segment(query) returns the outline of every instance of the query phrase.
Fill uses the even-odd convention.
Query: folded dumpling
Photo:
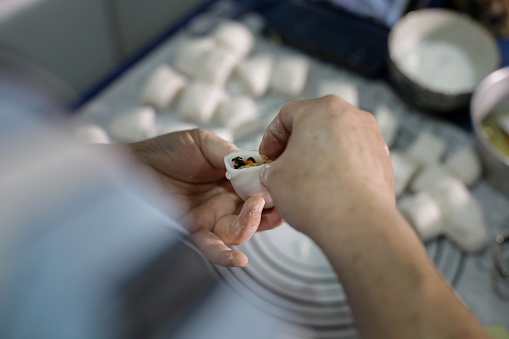
[[[224,158],[225,165],[227,170],[226,174],[226,178],[231,181],[233,187],[238,195],[245,200],[252,196],[260,196],[265,199],[265,204],[264,208],[270,208],[274,206],[273,201],[267,189],[260,183],[259,176],[259,172],[266,164],[265,160],[260,155],[257,151],[251,151],[239,150],[231,153]]]

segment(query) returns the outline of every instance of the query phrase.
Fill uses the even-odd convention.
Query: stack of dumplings
[[[424,243],[440,236],[445,236],[462,250],[471,253],[482,251],[488,243],[488,231],[484,221],[481,207],[467,187],[475,184],[481,177],[482,168],[480,160],[472,147],[466,147],[459,149],[444,160],[442,159],[447,149],[446,143],[430,131],[423,130],[414,140],[405,152],[395,151],[391,152],[392,161],[395,174],[395,192],[398,199],[398,208],[402,214],[414,228],[416,232]],[[388,145],[393,144],[398,127],[398,119],[386,108],[379,108],[374,113],[383,137]]]

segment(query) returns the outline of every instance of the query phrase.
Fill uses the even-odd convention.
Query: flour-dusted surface
[[[218,272],[230,286],[264,310],[288,322],[296,332],[290,332],[289,337],[323,338],[356,338],[356,333],[346,299],[331,269],[320,250],[309,239],[285,226],[277,230],[257,234],[246,244],[239,246],[251,259],[246,269],[232,269],[218,268]],[[400,126],[392,149],[404,153],[420,132],[426,130],[441,138],[447,145],[445,158],[451,156],[457,149],[474,144],[474,136],[448,123],[432,118],[406,106],[384,82],[367,80],[348,70],[309,57],[311,64],[307,84],[299,98],[315,98],[322,82],[338,80],[357,87],[360,108],[372,112],[382,106],[390,110],[399,121]],[[460,295],[485,324],[502,324],[509,328],[509,303],[494,292],[491,275],[493,264],[488,247],[481,255],[465,255],[443,237],[426,244],[428,253],[446,279],[453,284]],[[83,124],[96,124],[106,128],[114,118],[141,105],[140,94],[147,77],[164,62],[173,66],[178,48],[187,39],[214,26],[214,20],[205,15],[176,34],[78,112],[78,120]],[[492,188],[484,179],[469,188],[482,206],[490,235],[490,244],[497,234],[509,231],[509,198]],[[260,17],[248,14],[240,19],[252,30],[256,38],[253,55],[267,54],[276,58],[286,55],[303,56],[300,52],[273,43],[261,36],[260,31],[262,24]],[[294,98],[280,96],[269,91],[267,95],[255,100],[261,115],[260,120],[267,124],[282,105]],[[164,133],[173,126],[190,124],[178,116],[177,105],[173,105],[169,110],[157,113],[156,124],[159,133]],[[236,144],[245,149],[257,149],[264,128],[235,140]],[[233,75],[225,86],[229,96],[250,94]],[[509,297],[509,282],[495,279],[494,284]],[[213,129],[223,127],[217,121],[205,127]]]

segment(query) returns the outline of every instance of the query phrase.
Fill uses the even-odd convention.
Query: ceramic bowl
[[[509,158],[497,150],[494,146],[484,135],[482,129],[482,122],[487,115],[491,113],[505,110],[509,110],[509,66],[498,70],[492,73],[482,81],[473,94],[470,109],[471,119],[476,135],[478,149],[484,164],[485,175],[488,181],[496,188],[509,195]]]
[[[426,110],[445,113],[467,107],[473,92],[482,79],[499,67],[500,63],[500,52],[495,39],[485,28],[467,16],[453,11],[442,9],[424,9],[411,12],[398,21],[391,31],[388,39],[389,61],[389,71],[396,88],[406,100],[418,107]]]

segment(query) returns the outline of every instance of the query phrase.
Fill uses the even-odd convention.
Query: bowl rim
[[[484,26],[469,16],[453,10],[438,8],[425,8],[411,11],[398,20],[393,26],[389,33],[387,44],[388,55],[389,59],[408,80],[429,92],[444,95],[450,96],[471,95],[485,78],[484,78],[470,90],[442,90],[438,91],[425,85],[417,81],[411,77],[399,67],[399,63],[393,58],[394,49],[392,47],[396,30],[403,25],[414,18],[433,13],[438,13],[441,15],[447,15],[453,18],[468,22],[469,24],[483,32],[493,44],[494,48],[495,65],[491,72],[486,77],[490,76],[494,72],[500,67],[502,59],[500,48],[496,39],[490,31]]]
[[[469,108],[470,118],[473,128],[478,140],[482,143],[483,146],[489,150],[492,156],[509,167],[509,157],[502,154],[495,147],[482,133],[482,120],[493,111],[489,110],[483,115],[482,119],[475,119],[474,114],[474,105],[475,101],[479,100],[479,96],[489,87],[509,77],[509,66],[500,68],[491,73],[481,81],[474,91],[471,99]],[[509,97],[509,89],[507,95]]]

